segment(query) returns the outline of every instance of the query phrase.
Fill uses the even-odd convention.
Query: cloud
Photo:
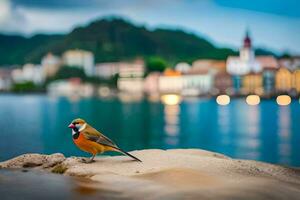
[[[9,0],[1,0],[0,3],[0,31],[3,32],[20,32],[24,31],[24,28],[22,27],[26,27],[27,22],[25,17],[20,9],[16,8],[15,9]]]

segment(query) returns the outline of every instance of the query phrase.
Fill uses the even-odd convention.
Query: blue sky
[[[7,33],[15,33],[27,35],[31,35],[35,33],[63,33],[68,32],[78,25],[84,25],[95,19],[105,16],[112,15],[123,16],[137,24],[141,24],[145,25],[151,29],[159,27],[181,28],[189,32],[192,32],[205,37],[214,43],[215,45],[235,48],[239,47],[247,27],[249,28],[255,46],[267,48],[279,53],[287,51],[293,54],[300,54],[300,1],[296,0],[196,0],[84,0],[0,0],[0,32]]]

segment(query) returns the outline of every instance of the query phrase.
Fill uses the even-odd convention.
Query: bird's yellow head
[[[78,131],[80,132],[81,130],[82,132],[83,128],[84,130],[87,124],[85,121],[85,120],[78,118],[76,119],[74,119],[68,127],[72,129],[77,132]]]

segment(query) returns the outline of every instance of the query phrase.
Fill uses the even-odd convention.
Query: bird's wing
[[[85,137],[86,139],[96,142],[100,144],[109,146],[113,147],[117,147],[117,146],[114,142],[104,135],[99,132],[95,129],[91,127],[89,127],[82,131],[82,133]]]

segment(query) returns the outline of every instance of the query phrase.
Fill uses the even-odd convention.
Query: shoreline
[[[142,97],[141,99],[145,99],[150,98],[150,100],[152,96],[177,95],[181,97],[183,99],[190,99],[190,98],[194,99],[198,98],[199,99],[214,99],[219,96],[222,95],[227,95],[222,93],[214,95],[207,95],[191,96],[183,95],[175,93],[168,93],[150,94],[146,94],[143,93],[139,94],[135,94]],[[0,96],[7,96],[11,95],[20,96],[33,95],[31,96],[39,95],[48,96],[52,97],[53,96],[46,92],[14,92],[0,91]],[[257,95],[259,96],[261,100],[275,100],[279,96],[286,95],[288,96],[292,99],[290,100],[294,100],[298,101],[300,97],[300,95],[293,96],[286,93],[277,93],[279,94],[269,95]],[[114,95],[108,96],[103,97],[98,95],[93,95],[85,97],[86,96],[80,96],[80,98],[101,98],[105,99],[114,98],[118,98],[118,95],[122,94],[127,95],[134,95],[130,93],[126,93],[118,92]],[[256,95],[254,94],[239,94],[237,95],[228,95],[229,97],[233,99],[245,99],[247,96],[252,95]],[[67,98],[71,96],[58,95],[54,95],[54,97],[65,97]]]
[[[15,169],[38,170],[42,171],[62,174],[66,176],[83,177],[96,182],[101,183],[101,190],[116,191],[133,199],[181,199],[187,197],[191,199],[197,199],[201,198],[210,199],[231,199],[235,198],[244,199],[298,199],[300,192],[300,169],[275,165],[266,163],[248,160],[237,160],[218,153],[195,149],[182,149],[166,150],[153,149],[129,152],[142,160],[142,163],[133,161],[128,157],[124,156],[106,156],[96,157],[96,162],[89,164],[82,163],[78,157],[72,157],[66,158],[61,154],[44,155],[36,154],[26,154],[0,163],[0,168],[11,169]]]

